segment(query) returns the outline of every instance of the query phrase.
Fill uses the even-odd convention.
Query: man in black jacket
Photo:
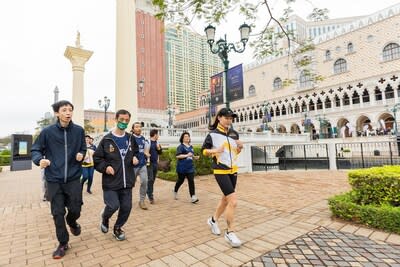
[[[44,173],[47,184],[48,195],[51,205],[51,212],[53,216],[56,229],[56,233],[59,245],[53,253],[53,258],[58,259],[62,258],[68,248],[69,235],[66,226],[65,219],[69,226],[72,234],[78,236],[81,232],[81,228],[77,221],[80,216],[82,200],[82,192],[80,182],[81,172],[81,162],[86,152],[85,136],[83,127],[77,125],[72,122],[73,106],[69,101],[62,100],[52,105],[57,121],[55,124],[49,126],[42,130],[31,149],[32,157],[32,161],[37,165],[44,169]],[[65,208],[69,211],[65,218]]]
[[[139,163],[137,156],[139,150],[134,138],[129,133],[125,132],[130,120],[131,114],[126,110],[120,109],[116,114],[117,127],[111,132],[104,136],[97,148],[93,156],[95,169],[102,173],[102,180],[103,196],[105,207],[101,214],[101,218],[100,229],[103,233],[107,233],[109,228],[109,219],[119,208],[118,216],[113,229],[113,234],[116,239],[120,241],[125,240],[125,234],[121,227],[126,223],[132,208],[132,188],[135,182],[134,166]]]

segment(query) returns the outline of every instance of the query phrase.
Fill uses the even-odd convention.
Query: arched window
[[[356,92],[358,91],[354,91],[352,97],[352,103],[355,104],[359,104],[360,102],[360,97],[358,93]]]
[[[352,42],[349,42],[347,45],[347,53],[352,53],[354,51],[354,47]]]
[[[394,98],[394,91],[390,84],[389,83],[385,89],[385,98],[388,99]]]
[[[281,78],[278,77],[274,79],[273,84],[273,89],[281,89],[282,87],[282,82]]]
[[[337,74],[342,73],[346,71],[347,71],[347,63],[345,59],[341,58],[337,60],[336,60],[334,64],[334,73]]]
[[[370,102],[370,98],[369,93],[367,89],[364,89],[362,96],[363,103]]]
[[[332,107],[332,105],[331,101],[329,97],[326,97],[325,102],[325,108],[327,109]]]
[[[276,111],[275,112],[276,116],[280,116],[280,110],[279,105],[277,108],[276,106]]]
[[[375,95],[375,100],[377,101],[382,100],[382,93],[381,91],[377,86],[374,91]]]
[[[396,43],[390,43],[384,47],[383,52],[383,60],[386,61],[395,59],[400,58],[400,46]]]
[[[343,98],[343,105],[345,106],[350,105],[350,99],[347,93],[344,93]]]
[[[249,96],[251,96],[255,95],[256,91],[256,89],[254,85],[250,85],[248,91]]]
[[[330,50],[326,50],[325,55],[325,60],[330,60],[331,58],[331,51]]]
[[[253,115],[251,111],[249,113],[249,120],[253,120]]]
[[[302,72],[301,70],[300,77],[300,87],[307,87],[311,86],[311,77],[309,73],[303,70]]]
[[[286,115],[286,108],[284,104],[282,107],[281,113],[283,114],[281,115]]]
[[[318,98],[316,103],[317,105],[317,110],[322,110],[323,109],[323,105],[321,100],[322,99]]]

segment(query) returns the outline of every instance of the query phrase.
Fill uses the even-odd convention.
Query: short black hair
[[[85,135],[85,138],[94,139],[89,135]]]
[[[59,112],[59,109],[64,106],[71,106],[73,111],[74,109],[74,107],[72,103],[66,100],[62,100],[57,102],[53,104],[52,103],[52,107],[54,112]]]
[[[185,135],[188,135],[190,139],[190,135],[189,132],[184,131],[181,135],[179,141],[181,143],[183,143],[183,139]]]
[[[131,117],[131,116],[130,112],[124,109],[121,109],[117,111],[116,114],[115,118],[118,119],[119,117],[119,115],[124,115],[128,114],[130,119]]]
[[[158,130],[156,129],[152,129],[150,132],[150,137],[153,137],[158,134]]]

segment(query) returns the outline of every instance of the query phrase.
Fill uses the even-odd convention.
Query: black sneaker
[[[116,240],[121,241],[125,240],[126,239],[124,231],[120,228],[114,228],[113,235],[116,239]]]
[[[54,250],[52,257],[53,255],[53,259],[61,259],[64,255],[65,257],[65,253],[68,249],[68,244],[63,245],[59,244],[59,245],[55,251]]]
[[[81,233],[81,226],[77,223],[75,223],[75,226],[70,226],[70,232],[75,236],[79,236]]]
[[[109,228],[109,221],[108,219],[104,219],[103,214],[104,214],[104,210],[103,210],[100,215],[101,218],[100,223],[100,229],[104,234],[108,232]]]

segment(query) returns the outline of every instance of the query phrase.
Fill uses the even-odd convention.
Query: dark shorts
[[[235,190],[237,179],[237,173],[233,174],[215,174],[215,178],[223,193],[226,196],[230,194],[235,192]]]

